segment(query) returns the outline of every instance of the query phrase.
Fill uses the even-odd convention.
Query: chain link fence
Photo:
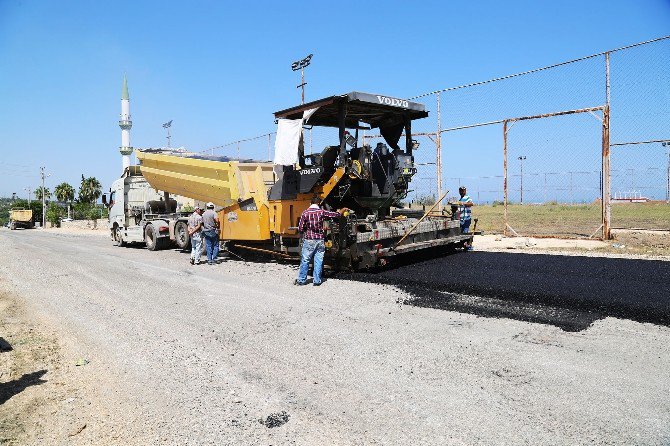
[[[435,158],[441,166],[441,181],[436,181],[436,194],[464,184],[478,205],[473,214],[481,217],[481,228],[513,235],[523,235],[609,238],[611,228],[670,229],[670,157],[667,144],[663,144],[670,136],[667,124],[670,107],[670,74],[666,68],[670,59],[670,35],[661,38],[521,73],[419,95],[412,99],[434,105],[440,142]]]
[[[430,117],[413,122],[413,133],[420,146],[414,153],[417,169],[407,201],[428,205],[447,192],[447,200],[458,199],[458,187],[464,185],[477,205],[473,213],[482,230],[517,235],[610,238],[610,228],[670,230],[670,130],[667,125],[670,114],[670,35],[648,41],[524,72],[422,94],[410,99],[426,104]],[[207,149],[206,153],[261,160],[272,160],[275,133],[269,133]],[[305,154],[315,153],[338,142],[337,129],[305,127]],[[374,146],[381,141],[379,135],[360,131],[359,142]]]

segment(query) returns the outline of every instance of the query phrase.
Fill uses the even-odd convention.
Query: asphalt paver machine
[[[227,251],[252,250],[271,253],[284,257],[298,257],[300,249],[300,237],[297,226],[301,213],[310,206],[311,199],[316,195],[325,209],[349,208],[341,218],[329,220],[326,225],[326,262],[335,269],[357,270],[383,266],[396,257],[428,249],[457,248],[472,240],[472,235],[461,233],[457,214],[428,213],[403,208],[403,202],[410,190],[411,181],[416,172],[413,151],[419,146],[412,137],[412,121],[429,116],[423,104],[374,94],[353,92],[329,97],[276,112],[274,116],[279,123],[277,139],[284,142],[282,119],[299,132],[287,149],[295,152],[292,162],[279,164],[242,162],[220,162],[200,156],[196,163],[207,163],[208,178],[190,174],[186,164],[193,164],[194,160],[180,162],[178,157],[189,158],[189,154],[137,152],[145,178],[158,189],[220,204],[221,239]],[[338,131],[334,143],[313,154],[304,154],[303,130],[305,126],[334,128]],[[379,143],[372,147],[361,142],[358,131],[379,132]],[[274,150],[287,151],[278,143]],[[212,200],[218,196],[230,198],[226,200]],[[231,186],[237,193],[230,194]]]

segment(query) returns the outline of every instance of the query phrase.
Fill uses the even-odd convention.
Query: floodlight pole
[[[304,71],[306,67],[310,65],[311,59],[313,56],[313,54],[310,54],[304,58],[298,61],[293,62],[291,66],[292,70],[296,72],[299,68],[301,72],[301,84],[298,85],[297,88],[301,88],[301,104],[304,104],[304,89],[306,84],[304,75]]]
[[[526,158],[526,156],[520,156],[519,155],[518,160],[520,160],[520,173],[521,177],[520,182],[520,203],[523,204],[523,162]]]
[[[304,104],[304,89],[305,85],[304,76],[304,66],[302,66],[301,69],[301,85],[300,83],[301,91],[301,104]]]
[[[170,148],[171,146],[171,140],[170,129],[172,122],[172,120],[171,120],[166,123],[163,124],[163,128],[165,128],[167,132],[167,148]]]

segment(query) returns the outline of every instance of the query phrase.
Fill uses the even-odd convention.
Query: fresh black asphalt
[[[458,253],[417,262],[417,257],[404,259],[404,263],[380,272],[344,274],[338,277],[359,281],[392,284],[410,293],[414,297],[404,302],[411,305],[471,313],[488,317],[503,317],[550,324],[572,331],[585,329],[595,320],[608,316],[670,326],[670,262],[650,260],[512,253],[484,252],[475,251]]]

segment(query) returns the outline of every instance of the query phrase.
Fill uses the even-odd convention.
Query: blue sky
[[[165,145],[163,122],[173,119],[173,145],[200,151],[230,141],[274,130],[272,112],[299,103],[298,76],[289,69],[292,61],[314,52],[312,64],[307,71],[307,100],[354,90],[376,92],[398,97],[409,97],[428,91],[530,69],[668,34],[670,2],[658,0],[622,1],[413,2],[403,1],[278,2],[74,1],[69,2],[0,0],[0,126],[3,136],[0,142],[0,196],[25,195],[23,188],[38,185],[39,165],[44,165],[51,174],[48,187],[66,180],[77,187],[81,174],[98,177],[106,187],[120,174],[118,114],[123,73],[128,75],[133,123],[132,144],[137,147]],[[466,172],[482,175],[497,173],[498,163],[482,157],[481,166],[470,165]],[[434,114],[434,103],[426,106]]]

